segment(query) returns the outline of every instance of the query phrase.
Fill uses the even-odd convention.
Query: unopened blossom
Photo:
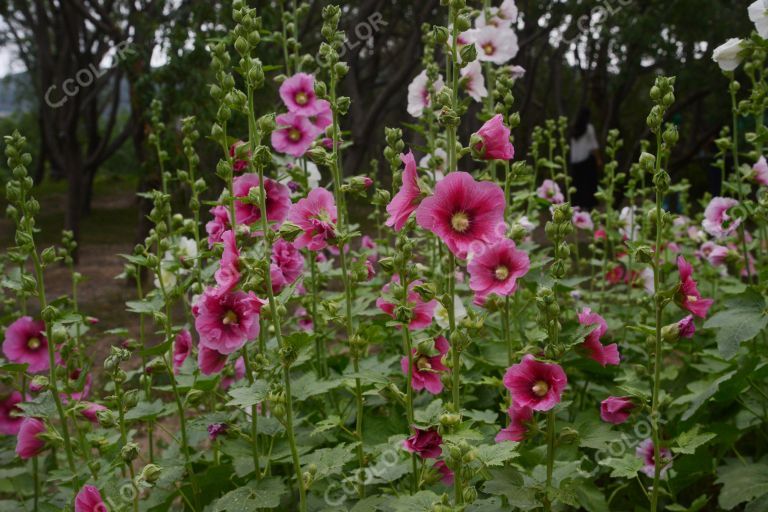
[[[513,403],[518,407],[529,407],[536,411],[547,411],[551,409],[561,401],[563,391],[567,385],[567,377],[564,371],[558,364],[541,362],[536,360],[533,355],[528,354],[523,357],[521,362],[508,368],[503,379],[504,386],[511,392]]]
[[[411,214],[414,212],[419,205],[421,197],[421,192],[418,183],[416,163],[412,151],[410,151],[406,154],[401,154],[400,157],[404,165],[404,170],[402,176],[402,185],[390,202],[385,208],[389,216],[385,223],[388,227],[393,227],[396,231],[400,231],[406,223]]]
[[[20,428],[23,420],[22,411],[18,404],[23,401],[21,393],[17,391],[13,391],[0,401],[0,434],[5,435],[16,435]]]
[[[272,252],[270,268],[271,283],[274,291],[279,293],[283,288],[292,284],[301,276],[304,268],[304,259],[300,252],[293,244],[282,239],[278,239],[272,247]]]
[[[727,211],[740,203],[734,198],[714,197],[707,206],[704,213],[704,219],[702,222],[703,229],[712,236],[719,239],[725,238],[733,234],[740,224],[741,220],[737,218],[732,218]]]
[[[230,156],[233,160],[233,172],[241,172],[248,168],[248,164],[249,164],[247,160],[238,159],[237,157],[238,149],[247,144],[242,141],[238,141],[230,146],[229,152]]]
[[[504,213],[506,202],[503,190],[496,183],[476,181],[470,174],[463,172],[452,172],[436,184],[434,194],[424,199],[416,210],[416,220],[421,227],[436,234],[457,257],[464,258],[472,244],[488,244],[500,239],[505,235]]]
[[[688,339],[692,338],[695,333],[695,324],[692,316],[688,315],[677,323],[679,337]]]
[[[475,292],[476,298],[482,302],[488,295],[493,294],[504,297],[515,292],[517,285],[517,279],[525,275],[530,268],[530,260],[528,254],[521,250],[517,249],[515,242],[508,239],[503,239],[497,242],[487,245],[482,252],[474,256],[467,266],[470,276],[470,289]]]
[[[754,164],[752,178],[758,185],[768,186],[768,162],[764,156],[761,156],[759,160]]]
[[[512,66],[506,66],[506,70],[510,77],[514,80],[518,80],[524,77],[527,70],[521,66],[517,65]]]
[[[713,303],[713,299],[703,299],[698,289],[696,281],[692,278],[693,270],[692,266],[687,262],[683,256],[678,256],[677,263],[680,278],[677,299],[682,308],[701,318],[706,317],[709,309]]]
[[[510,129],[504,124],[502,114],[497,114],[489,120],[473,135],[472,140],[478,140],[473,146],[473,153],[485,160],[501,160],[505,161],[510,160],[514,157],[514,148],[510,140]]]
[[[602,316],[592,311],[588,308],[584,308],[582,312],[578,314],[578,320],[581,325],[590,326],[594,325],[595,327],[585,338],[582,347],[587,350],[591,358],[603,366],[610,365],[618,365],[620,361],[620,357],[617,344],[602,345],[601,339],[607,332],[607,324]]]
[[[185,361],[191,352],[192,348],[192,338],[190,333],[187,329],[183,329],[175,336],[173,347],[173,363],[174,373],[178,374],[179,371]]]
[[[477,51],[477,57],[480,61],[487,62],[491,62],[498,65],[503,65],[516,56],[519,50],[517,35],[514,30],[508,27],[495,27],[491,25],[480,28],[478,28],[467,31],[467,38],[476,45]]]
[[[225,206],[221,205],[215,205],[210,211],[214,218],[206,224],[206,231],[208,235],[208,240],[209,248],[211,248],[217,243],[222,242],[222,235],[226,230],[230,229],[229,212]]]
[[[228,429],[228,425],[225,423],[211,423],[207,428],[209,439],[216,440],[219,436],[227,433]]]
[[[753,22],[758,33],[763,39],[768,39],[768,0],[757,0],[748,6],[748,12],[750,20]]]
[[[229,354],[241,348],[247,341],[255,339],[259,332],[259,314],[262,306],[265,302],[257,297],[253,292],[234,291],[222,294],[210,288],[201,295],[192,308],[195,319],[195,326],[200,337],[199,344],[224,354]]]
[[[501,430],[495,437],[495,442],[510,441],[519,442],[523,441],[528,429],[528,423],[532,420],[534,410],[527,406],[521,406],[514,403],[508,408],[508,414],[510,421],[509,425]]]
[[[83,402],[80,404],[84,405],[84,408],[80,410],[81,415],[89,421],[94,424],[98,424],[98,413],[101,411],[107,410],[107,407],[103,406],[103,405],[91,402]]]
[[[594,230],[594,224],[590,214],[588,211],[583,211],[577,207],[575,207],[572,219],[573,224],[577,229],[588,230]]]
[[[628,397],[619,397],[611,396],[601,402],[600,414],[603,421],[614,424],[621,424],[627,421],[632,410],[636,407],[632,400]]]
[[[321,250],[327,247],[329,241],[336,237],[335,229],[337,220],[337,210],[332,193],[322,187],[310,191],[307,197],[298,201],[292,206],[287,219],[305,231],[293,242],[297,249],[306,248],[313,251]]]
[[[107,508],[98,489],[96,487],[89,485],[84,485],[75,497],[75,512],[106,512]]]
[[[311,122],[309,118],[295,113],[286,113],[276,117],[277,128],[271,133],[271,143],[275,150],[298,158],[304,155],[310,147],[317,136],[320,134],[321,130]]]
[[[479,60],[475,60],[462,68],[460,72],[463,84],[467,94],[477,102],[482,102],[482,100],[488,96],[488,91],[485,84],[485,78],[483,72],[482,66]]]
[[[5,338],[2,345],[2,349],[5,356],[11,363],[28,364],[27,372],[38,373],[49,369],[50,363],[48,348],[48,341],[44,333],[45,325],[42,320],[37,321],[27,315],[18,319],[8,326],[5,332]]]
[[[442,438],[436,429],[422,430],[424,429],[414,428],[415,433],[403,442],[403,446],[407,451],[418,454],[423,459],[438,458],[442,452],[441,446],[442,444]]]
[[[537,196],[553,204],[560,204],[564,202],[564,197],[558,184],[552,180],[548,179],[545,179],[537,190]]]
[[[46,427],[43,421],[37,418],[31,417],[26,417],[21,423],[17,437],[17,444],[15,450],[16,454],[22,459],[29,459],[41,453],[45,447],[45,442],[40,438],[40,434],[46,433]]]
[[[408,325],[408,330],[416,330],[423,329],[431,325],[437,303],[435,299],[425,302],[421,297],[414,289],[417,286],[423,284],[419,279],[410,283],[408,287],[407,300],[408,305],[412,307],[412,317]],[[395,309],[397,305],[388,301],[383,297],[379,297],[376,301],[377,307],[382,311],[393,318],[395,318]],[[383,292],[388,293],[392,285],[388,284],[383,287]],[[399,282],[399,278],[396,274],[392,279],[392,282]]]
[[[412,388],[417,391],[425,389],[430,393],[436,395],[441,393],[443,389],[443,384],[441,380],[441,373],[448,371],[448,368],[443,364],[442,360],[449,350],[449,344],[447,339],[441,335],[434,339],[434,347],[435,355],[425,354],[420,354],[416,348],[412,349]],[[404,374],[408,375],[408,356],[403,356],[401,360],[401,368]]]
[[[650,478],[654,478],[656,465],[655,462],[655,453],[653,441],[649,438],[641,442],[636,449],[636,454],[643,462],[642,472]],[[659,451],[661,459],[660,463],[664,464],[660,470],[660,477],[665,478],[668,470],[671,466],[672,454],[668,448],[661,447]]]
[[[237,224],[252,224],[261,220],[260,195],[260,182],[258,174],[248,173],[235,178],[233,182],[233,193],[235,197],[235,216]],[[265,208],[268,222],[278,224],[284,221],[291,207],[290,188],[271,179],[264,179],[264,186]]]
[[[202,345],[198,346],[198,366],[201,372],[205,375],[210,375],[218,373],[223,369],[226,364],[228,358],[228,354],[223,354],[215,350]]]
[[[429,80],[426,69],[419,73],[408,86],[408,99],[407,110],[410,115],[414,117],[419,118],[423,115],[424,109],[428,108],[431,104],[431,98],[428,86]],[[439,75],[433,84],[434,92],[437,93],[444,87],[443,77]]]
[[[440,460],[434,464],[433,468],[440,474],[442,483],[447,486],[452,486],[454,483],[455,476],[453,471],[448,467],[444,461]]]
[[[740,54],[743,48],[743,40],[736,38],[732,38],[716,48],[713,52],[712,58],[719,66],[722,71],[728,72],[732,72],[740,65],[744,58]]]

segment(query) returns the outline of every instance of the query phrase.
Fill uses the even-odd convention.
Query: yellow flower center
[[[486,43],[482,48],[486,55],[492,55],[495,51],[495,47],[490,43]]]
[[[431,364],[428,357],[421,357],[416,360],[416,365],[419,370],[430,370],[431,368]]]
[[[308,98],[307,94],[303,92],[300,92],[296,94],[295,98],[295,102],[300,105],[304,105],[308,103]]]
[[[689,295],[687,296],[688,302],[695,302],[699,299],[697,297],[692,295]]]
[[[301,138],[301,133],[298,129],[294,128],[292,128],[289,132],[289,138],[294,141],[299,141]]]
[[[451,224],[454,230],[460,233],[464,232],[469,228],[470,222],[468,217],[465,212],[457,212],[452,216],[451,220]]]
[[[228,311],[227,311],[222,320],[222,323],[225,325],[236,324],[238,321],[238,317],[236,313],[230,310]]]
[[[38,337],[33,337],[29,339],[27,343],[28,347],[29,348],[34,350],[39,348],[41,346],[41,342]]]
[[[506,279],[509,275],[509,271],[507,267],[501,265],[496,268],[494,273],[497,280],[502,281]]]
[[[537,381],[532,388],[533,393],[538,397],[542,397],[546,395],[549,389],[549,387],[547,383],[543,381]]]

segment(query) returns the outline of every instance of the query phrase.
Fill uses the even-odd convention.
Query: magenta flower
[[[455,476],[453,471],[446,465],[444,461],[440,460],[435,463],[433,467],[441,476],[441,481],[444,485],[448,486],[452,486],[454,483]]]
[[[441,446],[442,442],[442,438],[436,429],[424,430],[414,427],[415,434],[403,441],[403,446],[407,451],[418,454],[422,459],[437,458],[442,454]]]
[[[106,512],[107,508],[102,499],[100,492],[96,487],[89,485],[84,485],[75,498],[75,512]]]
[[[24,419],[21,415],[22,411],[17,405],[23,401],[21,393],[17,391],[13,391],[6,397],[0,401],[0,434],[5,435],[17,435]]]
[[[288,215],[288,220],[303,229],[304,233],[293,242],[297,249],[306,248],[313,251],[321,250],[328,246],[328,241],[335,238],[335,226],[337,219],[337,211],[333,196],[329,191],[323,188],[318,188],[310,191],[307,197],[296,202],[291,208]]]
[[[537,196],[553,204],[560,204],[564,202],[564,197],[558,184],[552,180],[547,179],[542,182],[542,184],[537,190]]]
[[[229,426],[225,423],[211,423],[207,428],[209,439],[213,440],[217,439],[219,435],[224,435],[227,433]]]
[[[706,254],[706,258],[711,265],[715,267],[718,267],[726,264],[727,259],[732,250],[728,247],[715,244],[712,242],[708,242],[702,245],[701,250],[702,254]],[[712,245],[705,248],[704,246],[710,244]]]
[[[448,371],[448,369],[441,361],[449,349],[449,344],[446,338],[442,336],[438,336],[434,341],[434,348],[437,352],[437,355],[419,354],[417,349],[412,349],[412,388],[417,391],[425,389],[430,393],[436,395],[442,392],[443,388],[443,384],[440,377],[442,372]],[[408,375],[408,357],[404,356],[401,360],[401,368],[404,374]]]
[[[654,478],[655,468],[654,445],[652,439],[649,438],[641,442],[636,449],[636,455],[643,461],[644,465],[641,471],[649,477]],[[672,455],[669,449],[662,447],[660,449],[661,464],[664,464],[660,471],[660,477],[665,478],[667,471],[672,465],[671,461]]]
[[[696,330],[694,321],[692,315],[689,315],[684,318],[678,322],[677,326],[680,338],[684,338],[688,339],[692,338]]]
[[[590,213],[585,211],[581,211],[578,207],[574,207],[574,211],[572,219],[573,224],[577,229],[588,230],[594,230],[594,224],[592,219]]]
[[[401,154],[400,157],[405,167],[402,177],[402,185],[395,196],[392,199],[385,209],[390,216],[386,221],[386,225],[395,229],[395,231],[400,231],[403,227],[412,213],[419,205],[421,193],[418,183],[417,174],[417,166],[412,151],[410,151],[406,154]]]
[[[529,407],[536,411],[548,411],[560,402],[563,391],[567,385],[567,376],[559,365],[552,363],[546,363],[535,360],[534,356],[529,354],[524,356],[521,362],[508,368],[503,379],[504,385],[511,393],[514,404],[518,407]]]
[[[261,307],[265,302],[257,297],[253,292],[246,293],[241,291],[231,292],[220,294],[215,290],[208,288],[199,298],[192,309],[195,317],[195,326],[200,337],[199,344],[224,354],[229,354],[239,349],[249,340],[255,339],[259,332],[259,315]]]
[[[33,373],[39,373],[49,369],[48,341],[44,334],[45,326],[44,321],[36,321],[27,315],[18,319],[8,326],[5,333],[5,339],[2,346],[3,352],[7,359],[13,363],[28,364],[28,372]]]
[[[601,417],[603,421],[614,424],[621,424],[627,421],[631,412],[636,407],[629,397],[617,397],[611,396],[601,402]]]
[[[292,76],[283,82],[279,90],[280,96],[289,111],[304,116],[310,116],[318,114],[321,110],[320,101],[317,97],[314,88],[315,81],[314,76],[304,73],[297,73]]]
[[[273,290],[278,293],[285,287],[295,282],[302,273],[304,268],[304,259],[299,251],[293,244],[282,239],[278,239],[273,245],[272,250],[270,273]]]
[[[222,389],[227,389],[234,383],[241,380],[245,377],[246,372],[245,363],[242,356],[235,361],[234,368],[234,374],[226,376],[221,380],[221,385]]]
[[[727,212],[729,209],[739,204],[737,200],[730,198],[718,197],[714,197],[707,206],[704,213],[705,218],[702,223],[703,229],[712,236],[719,239],[724,238],[733,234],[740,224],[740,219],[734,219],[729,216]]]
[[[261,210],[257,199],[256,204],[247,204],[239,199],[247,198],[252,188],[257,190],[260,184],[258,175],[250,173],[242,175],[233,180],[233,193],[236,198],[235,205],[235,216],[237,224],[253,224],[261,219]],[[268,222],[279,224],[284,221],[291,207],[290,188],[271,179],[265,179],[264,191],[265,195],[265,206]]]
[[[678,301],[682,308],[701,318],[706,317],[709,309],[713,303],[713,299],[703,299],[697,287],[696,281],[692,278],[693,270],[691,265],[687,262],[683,256],[678,256],[677,260],[677,264],[680,277],[680,281],[677,296]]]
[[[425,328],[431,325],[437,303],[434,299],[428,302],[424,302],[414,288],[423,282],[419,280],[409,283],[407,300],[409,305],[413,307],[413,316],[408,326],[408,330],[416,330]],[[393,318],[395,318],[394,312],[396,305],[387,301],[382,296],[375,301],[378,308]],[[390,291],[390,284],[383,286],[383,292],[386,293]],[[392,281],[399,282],[399,276],[393,276]]]
[[[464,258],[472,244],[488,244],[501,239],[505,233],[504,214],[506,203],[503,191],[496,183],[475,181],[470,174],[463,172],[452,172],[436,184],[434,195],[424,199],[416,210],[416,220],[421,227],[436,234],[457,257]]]
[[[495,438],[496,442],[510,441],[519,442],[523,441],[527,432],[527,424],[533,419],[533,409],[526,406],[519,406],[514,403],[508,410],[508,415],[510,419],[510,424],[499,432]]]
[[[470,289],[476,293],[476,302],[483,302],[488,295],[493,294],[501,296],[508,296],[516,291],[516,280],[526,274],[530,267],[530,259],[525,252],[517,249],[514,241],[507,239],[503,239],[485,247],[480,254],[474,255],[467,267],[470,275]]]
[[[245,142],[239,140],[230,146],[229,153],[231,158],[233,158],[233,172],[241,172],[245,170],[248,166],[249,162],[247,160],[243,160],[236,158],[237,149],[246,144]],[[250,150],[248,153],[250,154]]]
[[[310,116],[307,118],[310,123],[315,129],[317,134],[322,133],[326,128],[332,124],[332,110],[329,102],[325,100],[318,100],[318,113]]]
[[[178,373],[181,367],[191,352],[192,346],[192,338],[190,332],[186,329],[182,329],[176,336],[174,340],[173,351],[173,361],[174,373]]]
[[[107,407],[96,403],[90,402],[81,402],[86,407],[80,411],[81,415],[89,421],[94,424],[98,423],[98,412],[102,411],[107,410]]]
[[[483,160],[511,160],[514,156],[514,147],[510,141],[510,129],[504,125],[502,114],[496,114],[481,127],[472,139],[478,138],[481,140],[473,146],[473,150],[477,152]]]
[[[235,233],[231,229],[226,231],[221,236],[224,248],[219,264],[219,266],[214,275],[217,285],[216,289],[218,294],[223,294],[232,290],[236,287],[240,280],[239,265],[239,253]]]
[[[313,329],[313,322],[312,318],[308,313],[306,309],[302,307],[298,307],[294,312],[294,316],[298,319],[297,323],[300,329],[307,332],[311,332]]]
[[[272,132],[271,137],[271,143],[275,150],[298,158],[304,155],[320,132],[318,128],[311,122],[309,118],[295,113],[280,114],[276,119],[277,129]]]
[[[218,205],[211,208],[210,212],[214,218],[206,224],[206,231],[208,234],[208,238],[209,248],[213,248],[214,244],[222,242],[222,235],[226,230],[230,229],[229,212],[225,206],[221,205]]]
[[[226,364],[228,358],[228,354],[223,354],[213,349],[200,345],[198,353],[198,366],[204,375],[211,375],[221,372]]]
[[[88,397],[90,393],[92,382],[92,376],[89,372],[83,380],[82,387],[77,391],[67,394],[61,394],[61,396],[64,401],[69,400],[79,401]],[[71,387],[78,386],[82,373],[82,369],[76,368],[71,371],[69,375],[69,384]]]
[[[41,453],[45,447],[45,442],[38,436],[46,431],[46,426],[39,418],[27,417],[22,422],[17,437],[17,445],[15,451],[18,456],[23,459],[29,459]]]
[[[753,173],[752,178],[758,185],[768,186],[768,162],[764,156],[761,156],[759,160],[754,164],[753,169]]]
[[[610,365],[618,365],[620,361],[620,357],[617,344],[603,345],[600,339],[607,333],[607,323],[601,315],[593,312],[588,308],[584,308],[582,312],[578,314],[579,324],[589,326],[593,325],[597,326],[586,336],[582,345],[589,353],[591,358],[603,366]]]

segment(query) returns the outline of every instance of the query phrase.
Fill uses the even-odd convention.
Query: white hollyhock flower
[[[517,65],[513,65],[506,68],[510,76],[513,80],[517,80],[524,77],[526,70],[521,66]]]
[[[757,0],[748,7],[749,18],[755,25],[757,31],[762,38],[768,39],[768,0]]]
[[[466,80],[465,85],[468,95],[478,102],[481,102],[483,98],[487,97],[488,93],[485,84],[485,79],[480,61],[476,60],[461,69],[461,77]]]
[[[433,155],[425,155],[419,162],[419,167],[423,169],[427,169],[432,172],[435,183],[443,179],[448,158],[447,152],[441,148],[436,148]],[[433,160],[434,165],[430,165],[430,160]]]
[[[477,46],[478,60],[483,61],[492,62],[499,65],[505,64],[516,56],[519,50],[518,41],[515,31],[507,27],[498,28],[493,26],[485,26],[487,27],[467,31],[467,38],[473,42]]]
[[[743,59],[739,54],[742,48],[742,40],[738,38],[731,38],[723,44],[716,48],[713,52],[712,58],[719,66],[724,71],[733,71],[739,66]]]
[[[500,7],[492,7],[486,12],[481,12],[475,21],[475,27],[478,28],[489,26],[509,28],[512,24],[516,22],[518,17],[518,9],[513,0],[505,0]]]
[[[435,310],[435,315],[434,317],[436,322],[441,328],[445,329],[449,327],[449,319],[447,309],[443,307],[439,301]],[[455,322],[458,323],[467,316],[467,311],[461,299],[458,295],[455,295],[454,300],[454,314]]]
[[[632,242],[636,241],[638,236],[640,227],[637,222],[638,214],[635,207],[624,207],[621,211],[619,219],[620,224],[619,229],[620,233],[628,240]]]
[[[178,248],[178,256],[182,261],[195,259],[198,255],[198,249],[196,241],[192,239],[182,236],[179,241],[177,246]]]
[[[427,70],[423,70],[408,86],[408,103],[407,110],[410,115],[417,118],[421,117],[425,108],[429,106],[431,102],[429,94]],[[435,92],[440,91],[444,85],[442,75],[438,77],[434,84],[434,88]]]

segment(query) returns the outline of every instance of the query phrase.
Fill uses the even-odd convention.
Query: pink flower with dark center
[[[731,208],[739,204],[737,200],[730,198],[718,197],[714,197],[707,206],[704,213],[705,218],[702,223],[704,230],[712,236],[719,239],[727,237],[734,233],[740,224],[741,219],[734,219],[728,215],[727,211]]]
[[[190,332],[186,329],[182,329],[176,336],[174,340],[173,351],[173,361],[174,373],[178,374],[181,367],[191,352],[192,346],[192,338]]]
[[[438,336],[434,341],[434,349],[437,353],[435,355],[425,354],[419,354],[417,349],[412,349],[412,388],[417,391],[425,389],[430,393],[436,395],[442,392],[443,388],[443,384],[441,380],[441,373],[449,370],[441,361],[449,349],[449,344],[446,338],[442,336]],[[404,356],[401,360],[401,368],[404,374],[408,375],[408,357]]]
[[[246,143],[242,141],[238,141],[230,146],[229,153],[231,158],[233,158],[233,172],[241,172],[248,168],[249,161],[236,158],[238,149],[246,144]],[[250,157],[250,150],[248,153]]]
[[[477,49],[477,59],[483,62],[491,62],[498,65],[504,64],[515,57],[519,51],[518,40],[515,31],[508,27],[497,27],[490,25],[485,27],[469,30],[466,33],[467,39],[475,44]]]
[[[407,110],[410,115],[417,118],[422,116],[425,108],[431,106],[431,99],[428,86],[429,78],[425,69],[420,74],[415,77],[408,87],[408,99]],[[444,86],[442,76],[439,76],[433,85],[435,93],[439,92]]]
[[[245,377],[246,372],[245,363],[242,356],[235,361],[234,370],[233,374],[225,377],[221,380],[221,385],[222,389],[227,389],[234,383],[241,380]]]
[[[628,397],[617,397],[611,396],[601,402],[601,417],[603,421],[614,424],[621,424],[626,422],[635,406],[631,399]]]
[[[523,441],[528,430],[527,425],[533,418],[533,409],[526,406],[519,406],[514,403],[508,410],[508,415],[510,419],[510,424],[499,432],[495,438],[496,442],[510,441],[519,442]]]
[[[273,290],[277,293],[287,286],[295,282],[302,274],[304,267],[304,259],[299,251],[293,244],[282,239],[278,239],[274,244],[272,248],[272,252],[270,270],[271,279]]]
[[[337,211],[333,195],[327,190],[323,188],[318,188],[310,191],[307,197],[294,204],[288,214],[288,220],[303,229],[304,233],[293,242],[297,249],[306,248],[313,251],[321,250],[328,246],[328,241],[336,238],[335,227],[337,220]]]
[[[564,197],[558,184],[552,180],[548,179],[547,178],[537,190],[537,196],[553,204],[560,204],[564,202]]]
[[[17,391],[13,391],[0,402],[0,434],[5,435],[17,435],[24,419],[21,415],[22,411],[17,405],[23,401],[21,393]]]
[[[386,210],[389,216],[385,223],[387,226],[392,227],[397,231],[401,230],[410,216],[416,209],[419,205],[421,193],[418,183],[417,172],[417,166],[412,151],[410,151],[406,154],[401,154],[400,158],[405,167],[402,176],[402,185],[396,194],[387,206]]]
[[[295,113],[280,114],[276,119],[277,129],[272,132],[271,137],[271,143],[275,150],[298,158],[305,154],[321,131],[309,118]]]
[[[679,289],[677,295],[677,299],[682,308],[701,318],[706,317],[709,309],[713,303],[713,299],[703,299],[697,287],[696,281],[692,278],[693,270],[691,265],[687,262],[683,256],[678,256],[677,263],[680,278]]]
[[[305,116],[310,116],[318,114],[321,110],[320,101],[317,97],[314,88],[315,81],[314,76],[304,73],[296,73],[281,84],[279,91],[280,96],[289,111],[295,113]]]
[[[229,212],[225,206],[221,205],[218,205],[213,207],[209,212],[215,217],[206,224],[206,231],[208,234],[208,240],[209,248],[213,248],[214,244],[222,242],[222,235],[226,230],[230,229]]]
[[[442,454],[441,446],[442,442],[442,438],[436,429],[424,430],[414,427],[414,434],[403,442],[403,446],[407,451],[418,454],[422,459],[437,458]]]
[[[578,207],[574,207],[574,213],[572,219],[574,225],[577,229],[588,230],[594,230],[594,224],[592,219],[590,213],[585,211],[581,211]]]
[[[761,156],[759,160],[757,161],[753,167],[753,173],[752,178],[758,185],[768,186],[768,162],[764,156]]]
[[[435,463],[433,467],[441,476],[441,481],[444,485],[449,486],[453,486],[455,476],[453,471],[446,465],[444,461],[440,460]]]
[[[488,97],[488,91],[485,85],[485,80],[481,64],[479,60],[475,60],[466,66],[462,68],[460,72],[463,84],[467,94],[477,102],[482,102],[483,98]]]
[[[692,315],[689,315],[684,318],[678,322],[677,326],[680,338],[684,338],[688,339],[692,338],[696,330],[694,321]]]
[[[22,422],[17,437],[17,444],[15,450],[16,454],[22,459],[29,459],[41,453],[45,447],[45,442],[38,436],[46,431],[46,426],[40,419],[32,417],[25,417]]]
[[[624,279],[625,275],[625,271],[623,265],[619,264],[612,268],[607,271],[606,275],[606,279],[610,284],[615,285],[621,283]]]
[[[107,507],[103,501],[100,492],[96,487],[89,485],[84,485],[75,498],[75,512],[107,512]]]
[[[221,294],[216,290],[209,288],[199,298],[192,309],[195,317],[195,326],[200,337],[199,344],[224,354],[229,354],[241,348],[247,341],[255,339],[259,332],[259,313],[264,301],[260,299],[252,292],[247,293],[238,291]]]
[[[322,133],[326,128],[332,124],[333,115],[330,104],[327,100],[318,100],[318,113],[310,116],[307,118],[310,123],[315,129],[318,135]]]
[[[562,394],[567,384],[567,376],[561,367],[556,364],[537,361],[532,355],[526,354],[519,364],[512,365],[506,372],[503,379],[504,385],[511,393],[514,404],[518,407],[529,407],[536,411],[547,411],[551,409],[561,401]]]
[[[71,371],[69,375],[69,386],[72,388],[78,390],[67,394],[62,393],[61,396],[63,401],[70,400],[79,401],[88,397],[90,393],[92,382],[92,375],[89,373],[85,375],[81,383],[82,369],[76,368]]]
[[[483,302],[488,295],[493,294],[501,296],[507,296],[515,292],[518,279],[526,274],[530,267],[530,258],[524,251],[517,249],[514,241],[507,239],[503,239],[487,246],[482,252],[473,256],[467,267],[470,275],[469,288],[475,292],[477,301]]]
[[[98,423],[98,412],[103,411],[108,409],[104,406],[96,403],[90,402],[81,402],[86,407],[80,410],[81,415],[89,421],[94,424]]]
[[[506,203],[503,191],[496,183],[475,181],[470,174],[463,172],[452,172],[436,184],[434,194],[424,199],[416,210],[416,220],[421,227],[438,235],[451,251],[460,258],[464,258],[472,244],[489,244],[501,239],[505,234],[504,213]]]
[[[409,283],[407,300],[409,305],[413,306],[413,316],[408,326],[408,330],[416,330],[425,328],[431,325],[437,303],[434,299],[428,302],[424,302],[414,288],[423,282],[419,280]],[[396,304],[389,302],[382,297],[376,300],[377,307],[393,318],[395,318],[395,310]],[[383,286],[383,292],[386,293],[390,291],[390,284]],[[392,282],[399,282],[399,277],[396,275],[392,278]]]
[[[617,344],[603,345],[600,339],[607,333],[607,323],[601,315],[593,312],[588,308],[584,308],[578,316],[579,324],[588,326],[595,325],[595,328],[586,336],[582,345],[589,353],[591,358],[603,366],[610,365],[619,365],[620,358]]]
[[[204,375],[210,375],[221,372],[226,364],[228,358],[228,354],[223,354],[214,349],[210,349],[200,344],[198,354],[198,366]]]
[[[5,339],[2,346],[3,352],[7,359],[12,363],[27,364],[29,373],[39,373],[49,369],[50,363],[48,349],[48,341],[44,334],[45,326],[43,320],[37,321],[28,316],[23,316],[18,319],[8,326],[5,332]]]
[[[236,198],[235,203],[235,217],[238,224],[253,224],[261,219],[261,212],[259,202],[259,196],[257,192],[255,204],[248,204],[242,200],[248,197],[251,190],[258,191],[260,184],[258,174],[244,174],[234,179],[233,186],[233,193]],[[268,222],[278,225],[284,221],[291,207],[290,188],[271,179],[265,179],[264,191],[265,195],[265,207]]]
[[[510,129],[504,125],[502,114],[496,114],[481,127],[473,138],[475,139],[479,138],[480,142],[476,143],[473,150],[485,160],[502,160],[506,161],[514,158],[514,147],[510,141]]]
[[[217,284],[216,291],[221,294],[229,292],[235,288],[239,282],[240,278],[239,267],[239,251],[237,245],[236,236],[232,230],[227,230],[222,235],[222,240],[224,249],[217,269],[214,276]]]
[[[636,449],[636,455],[643,461],[644,465],[641,471],[650,478],[654,478],[656,464],[655,463],[654,445],[652,439],[649,438],[641,442]],[[659,451],[661,460],[660,463],[664,465],[660,470],[660,477],[665,478],[668,470],[672,464],[671,460],[672,456],[671,452],[668,448],[661,447]]]

